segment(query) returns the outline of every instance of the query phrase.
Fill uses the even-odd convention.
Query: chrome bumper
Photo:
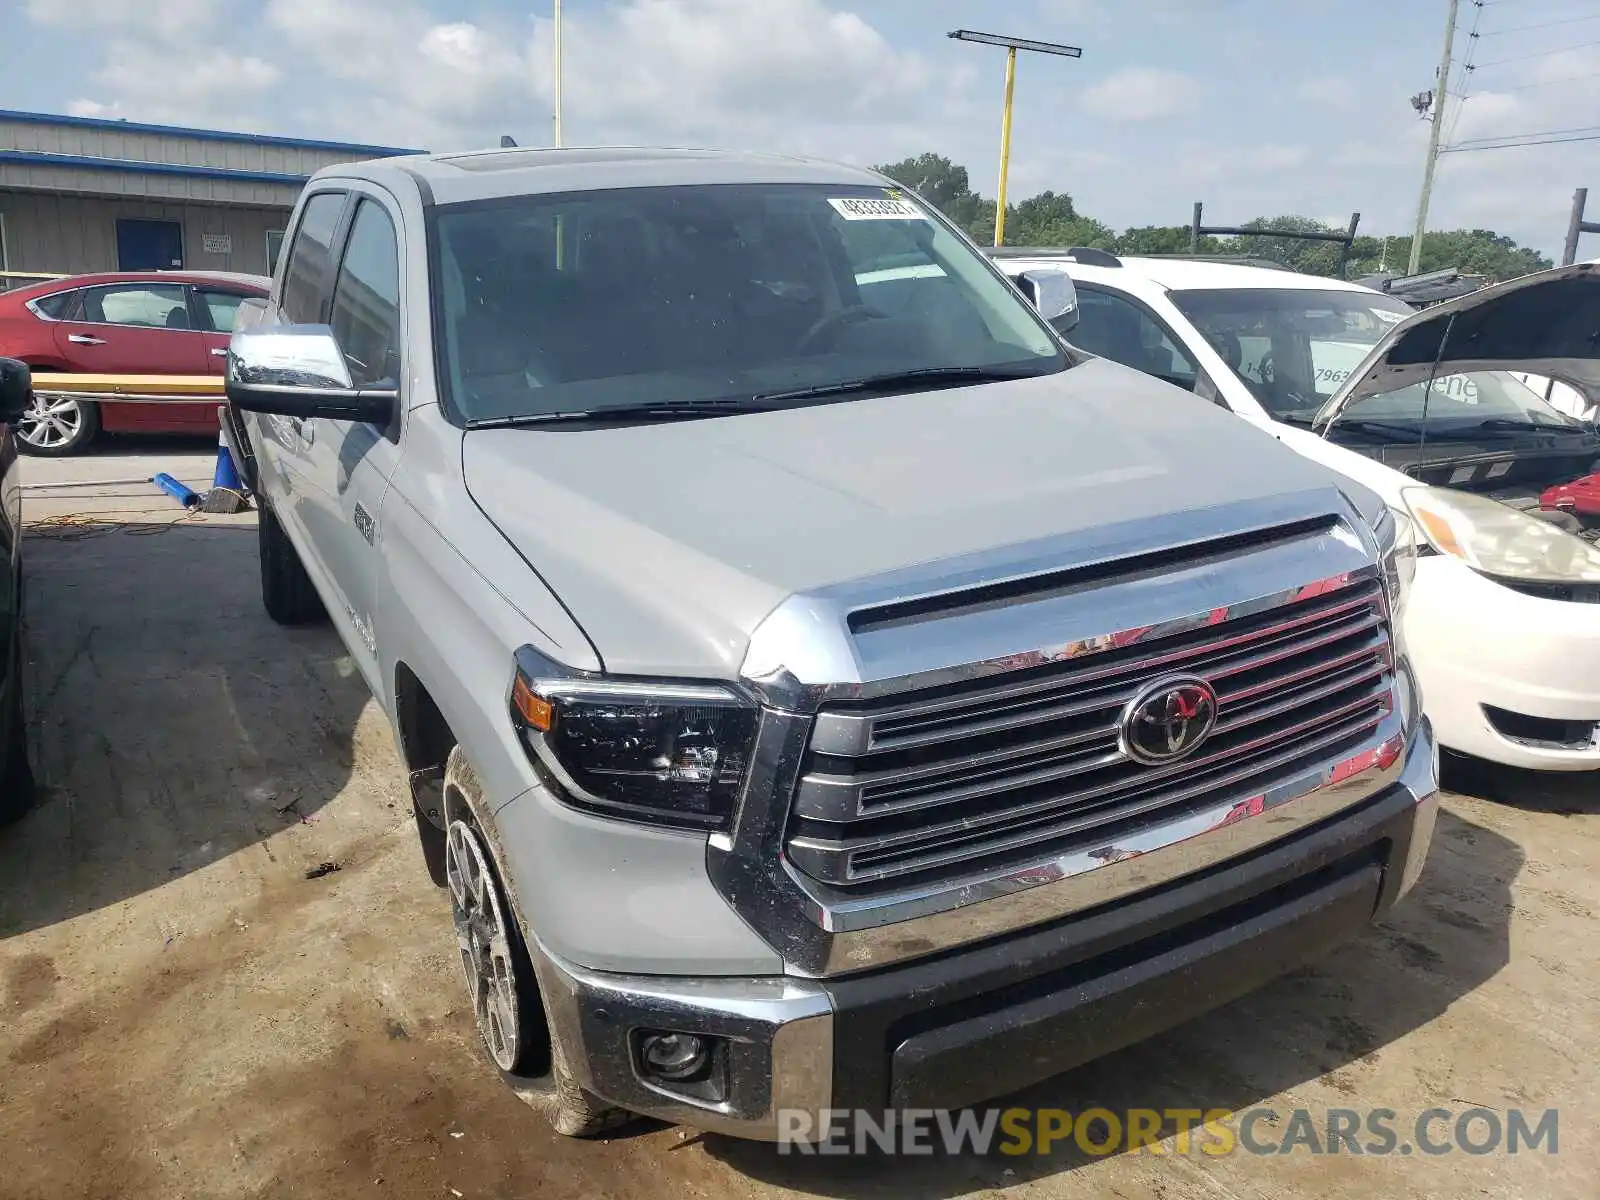
[[[535,946],[535,963],[552,1025],[578,1083],[610,1103],[652,1117],[745,1138],[775,1140],[783,1110],[817,1114],[829,1108],[886,1106],[889,1065],[867,1062],[855,1045],[884,1047],[877,1034],[886,996],[901,994],[912,1012],[939,986],[976,996],[997,985],[994,962],[1006,960],[1007,936],[1072,941],[1071,922],[1026,926],[1026,916],[1008,909],[1014,928],[993,931],[986,911],[1003,900],[972,906],[968,918],[992,940],[938,959],[845,979],[647,977],[606,974],[565,962]],[[1157,862],[1176,852],[1196,882],[1179,881],[1161,893],[1193,892],[1186,920],[1217,911],[1235,903],[1254,870],[1266,886],[1281,888],[1337,859],[1366,854],[1368,872],[1382,881],[1375,902],[1333,931],[1344,937],[1378,916],[1415,885],[1427,856],[1438,806],[1438,754],[1430,726],[1423,719],[1397,762],[1379,765],[1240,816],[1202,840],[1193,838],[1148,855],[1156,879],[1171,880],[1175,873]],[[722,1097],[716,1103],[682,1096],[647,1080],[638,1065],[636,1033],[641,1030],[682,1031],[726,1039]],[[1118,877],[1130,886],[1106,892],[1099,913],[1133,912],[1150,904],[1137,890],[1141,875]],[[1264,976],[1250,944],[1228,948],[1248,967],[1241,974],[1258,981]],[[1198,1013],[1194,999],[1181,992],[1166,998],[1177,1019]],[[1125,949],[1135,954],[1147,932],[1131,915]],[[1071,1066],[1079,1059],[1049,1063],[1040,1078]],[[1112,865],[1136,871],[1142,854]],[[1226,976],[1230,962],[1213,962],[1212,967]],[[1192,952],[1202,958],[1211,952],[1198,942]],[[1005,1026],[1003,1010],[992,1023]]]

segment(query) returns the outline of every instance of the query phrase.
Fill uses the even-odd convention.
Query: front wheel
[[[258,541],[263,604],[271,620],[283,625],[308,624],[324,615],[324,608],[294,546],[283,529],[270,505],[263,497],[258,504]]]
[[[29,455],[59,457],[76,453],[93,440],[100,427],[98,405],[64,395],[34,392],[27,409],[17,423],[15,428],[21,452]]]
[[[446,847],[445,870],[461,964],[483,1048],[506,1082],[534,1106],[544,1111],[558,1133],[575,1137],[593,1137],[627,1122],[632,1114],[609,1106],[583,1089],[570,1074],[559,1040],[551,1035],[529,954],[476,816],[486,810],[476,774],[458,745],[448,756],[445,778]]]

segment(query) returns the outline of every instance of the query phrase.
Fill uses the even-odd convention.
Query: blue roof
[[[347,153],[359,158],[389,157],[425,153],[420,150],[294,138],[143,123],[120,120],[28,112],[0,109],[0,122],[6,122],[190,138],[196,140],[240,143]]]
[[[10,163],[25,165],[105,170],[136,174],[175,176],[247,183],[285,185],[301,187],[310,179],[308,175],[175,164],[139,160],[0,149],[0,165]]]

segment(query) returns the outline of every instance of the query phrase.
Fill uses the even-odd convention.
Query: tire
[[[258,541],[263,604],[270,618],[278,624],[289,626],[308,624],[325,616],[325,609],[295,549],[265,498],[258,499]]]
[[[60,396],[42,395],[35,393],[27,411],[17,423],[15,429],[19,451],[27,455],[47,457],[63,457],[78,453],[94,439],[100,428],[100,416],[98,406],[92,402]]]
[[[557,1132],[570,1137],[593,1137],[629,1122],[633,1114],[608,1105],[582,1088],[573,1078],[560,1043],[551,1034],[529,953],[477,815],[487,810],[475,772],[458,745],[449,755],[445,773],[446,859],[447,884],[462,969],[484,1050],[505,1081],[527,1102],[544,1112]]]

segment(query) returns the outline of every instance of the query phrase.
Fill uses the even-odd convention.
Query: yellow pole
[[[554,115],[554,144],[557,149],[563,146],[562,114],[562,7],[561,0],[554,0],[553,22],[554,30]]]
[[[1003,245],[1006,215],[1008,171],[1010,150],[1013,102],[1017,55],[1017,48],[1008,47],[1001,139],[1001,149],[994,245],[998,247]]]

